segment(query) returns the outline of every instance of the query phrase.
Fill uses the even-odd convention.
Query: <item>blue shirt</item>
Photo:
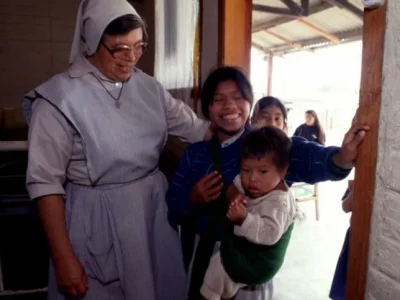
[[[191,145],[186,149],[184,155],[179,164],[175,175],[172,180],[166,197],[168,208],[168,213],[169,219],[173,225],[179,224],[179,220],[192,216],[193,207],[189,198],[191,189],[201,178],[215,170],[210,151],[210,141],[203,141]],[[309,142],[303,138],[299,137],[292,137],[291,161],[288,172],[285,178],[289,185],[295,182],[305,182],[311,184],[328,180],[341,180],[348,176],[351,170],[347,170],[336,167],[333,163],[332,158],[341,149],[337,147],[325,147],[313,142]],[[227,185],[231,184],[233,180],[240,170],[239,165],[239,151],[240,143],[244,134],[239,138],[229,145],[225,147],[221,148],[221,167],[223,174],[224,183]],[[197,232],[201,234],[208,220],[207,205],[203,205],[204,212],[203,216],[199,219],[197,226]]]

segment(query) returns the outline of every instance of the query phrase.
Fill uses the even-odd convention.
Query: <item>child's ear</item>
[[[282,180],[285,178],[288,170],[289,166],[288,166],[284,167],[284,168],[280,170],[280,176]]]

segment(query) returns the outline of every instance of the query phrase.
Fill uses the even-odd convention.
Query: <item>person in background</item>
[[[253,96],[251,84],[245,74],[239,68],[226,66],[215,70],[209,75],[204,84],[201,93],[201,107],[203,115],[210,120],[216,132],[211,141],[195,143],[187,148],[180,162],[167,194],[168,216],[171,223],[174,227],[181,226],[183,220],[193,220],[196,239],[186,239],[194,245],[181,246],[191,252],[187,256],[189,263],[189,274],[191,275],[189,299],[199,299],[201,285],[203,281],[205,272],[217,243],[220,239],[221,219],[226,213],[223,207],[227,201],[233,201],[240,193],[232,184],[234,178],[240,171],[238,157],[241,140],[250,129],[247,127]],[[356,159],[358,146],[362,142],[369,127],[359,123],[354,122],[344,138],[341,147],[324,147],[315,143],[308,142],[302,138],[292,137],[292,143],[291,160],[288,172],[285,178],[288,182],[306,182],[312,184],[322,181],[331,180],[341,180],[348,176]],[[250,300],[272,299],[272,284],[268,284],[249,288],[238,293],[237,300]]]
[[[330,299],[335,300],[345,300],[346,289],[347,273],[348,261],[349,251],[350,227],[346,233],[343,246],[340,254],[338,260],[332,283],[330,293]],[[349,213],[352,211],[353,197],[353,181],[349,181],[349,187],[346,191],[342,199],[342,208],[345,213]]]
[[[185,300],[186,278],[178,234],[168,224],[165,197],[168,182],[158,167],[160,154],[170,134],[190,143],[202,140],[207,132],[209,123],[196,117],[190,107],[175,99],[153,78],[135,67],[147,46],[147,36],[143,20],[126,0],[85,0],[80,3],[68,70],[53,77],[24,97],[25,115],[29,125],[29,160],[27,172],[27,188],[31,199],[35,201],[47,236],[51,253],[51,260],[48,289],[48,300],[74,299],[97,300],[103,299],[118,300]]]
[[[299,136],[305,138],[306,140],[318,143],[322,145],[325,145],[326,140],[325,133],[317,115],[315,111],[313,110],[308,110],[305,114],[305,118],[306,122],[298,127],[294,132],[294,136]]]

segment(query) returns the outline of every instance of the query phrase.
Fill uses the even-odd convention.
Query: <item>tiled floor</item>
[[[332,183],[334,182],[323,183],[319,185],[320,191],[320,210],[321,212],[320,221],[315,221],[315,210],[313,201],[301,203],[301,207],[306,211],[307,219],[296,225],[288,251],[284,265],[274,281],[275,293],[274,300],[327,300],[331,282],[338,255],[341,249],[345,233],[349,225],[349,215],[343,213],[341,209],[341,198],[345,191],[347,185],[347,181]]]

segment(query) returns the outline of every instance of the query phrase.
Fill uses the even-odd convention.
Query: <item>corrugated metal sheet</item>
[[[329,32],[336,32],[353,29],[357,28],[362,27],[363,23],[358,17],[351,13],[343,9],[340,9],[336,7],[332,7],[332,8],[316,14],[311,15],[308,17],[306,19],[315,25]]]
[[[276,18],[276,14],[259,12],[257,11],[253,11],[253,24],[260,21],[272,20],[272,19]],[[287,8],[285,4],[279,0],[253,0],[253,4],[259,4],[266,5],[274,7],[283,8]]]
[[[274,14],[266,13],[255,11],[253,11],[252,16],[252,18],[253,24],[259,22],[267,20],[270,20],[276,18],[276,15]]]
[[[254,32],[252,38],[255,46],[262,49],[266,52],[274,51],[278,50],[283,51],[287,48],[293,50],[293,45],[290,45],[290,42],[298,42],[306,47],[314,45],[321,45],[325,46],[326,42],[331,43],[317,32],[302,24],[294,19],[291,22],[288,18],[288,22],[283,23],[268,29],[269,31],[278,35],[287,40],[286,42],[265,31]],[[363,23],[360,18],[347,10],[332,6],[332,7],[304,18],[302,18],[315,26],[329,33],[336,35],[341,39],[346,40],[353,40],[361,37],[361,30]],[[253,11],[253,25],[281,18],[282,20],[282,15],[264,13]],[[260,4],[283,8],[287,7],[279,0],[254,0],[253,4]],[[349,0],[352,4],[362,10],[362,6],[361,1],[353,0]],[[321,3],[321,0],[310,0],[311,6]]]

